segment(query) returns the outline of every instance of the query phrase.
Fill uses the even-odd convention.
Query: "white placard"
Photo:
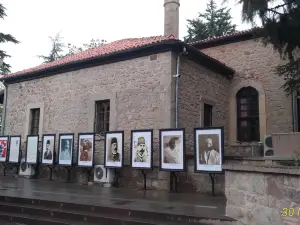
[[[195,133],[195,142],[196,150],[195,148],[196,167],[196,171],[210,171],[221,172],[222,170],[222,157],[223,153],[222,138],[222,130],[220,129],[198,129]]]
[[[59,164],[62,165],[72,165],[72,161],[73,149],[74,136],[72,135],[62,135],[60,136],[59,151]]]
[[[152,132],[150,131],[132,131],[131,144],[131,159],[132,167],[135,168],[151,168],[152,156]]]
[[[183,160],[184,156],[184,132],[180,130],[172,130],[168,131],[161,131],[160,136],[161,144],[160,148],[161,160],[161,169],[174,170],[184,170],[184,164]]]
[[[54,161],[54,154],[55,148],[54,150],[55,144],[55,135],[45,135],[43,136],[42,159],[42,164],[48,164],[52,165]]]
[[[16,163],[20,162],[19,161],[20,148],[21,142],[21,137],[12,137],[14,136],[10,137],[10,143],[9,158],[9,162]]]
[[[37,162],[38,146],[38,136],[28,136],[27,140],[26,157],[26,163],[36,164]]]
[[[115,133],[106,133],[105,140],[106,145],[105,146],[105,166],[109,167],[120,168],[122,167],[123,159],[123,147],[124,149],[123,142],[123,133],[121,132],[117,132]]]
[[[80,134],[78,140],[78,165],[81,166],[91,167],[93,166],[94,148],[94,135],[92,134]]]
[[[0,162],[4,162],[6,161],[8,146],[8,137],[4,136],[6,137],[0,137]]]

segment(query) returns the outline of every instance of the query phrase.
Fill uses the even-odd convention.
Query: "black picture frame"
[[[107,168],[122,168],[124,165],[124,131],[108,131],[110,132],[105,132],[104,147],[104,167]],[[107,165],[107,151],[106,147],[107,141],[107,135],[110,134],[121,134],[122,136],[122,151],[121,149],[122,155],[121,166],[119,167],[115,166],[111,166]]]
[[[223,170],[222,166],[224,163],[224,158],[225,160],[224,153],[224,127],[222,126],[218,126],[220,127],[202,127],[194,128],[194,172],[197,173],[217,174],[221,174],[224,173],[224,168]],[[221,153],[221,158],[220,156],[221,162],[220,167],[221,165],[221,170],[216,171],[210,170],[198,170],[197,167],[198,164],[197,159],[199,157],[198,153],[197,144],[197,131],[200,130],[220,130],[221,136],[221,145],[222,151],[218,151]]]
[[[7,138],[7,142],[6,151],[5,160],[4,161],[0,161],[0,163],[4,163],[8,161],[9,149],[9,136],[7,135],[2,135],[4,136],[0,136],[0,138]]]
[[[58,159],[57,164],[60,166],[72,166],[73,164],[73,155],[75,144],[75,139],[74,141],[75,135],[74,133],[60,133],[59,135],[58,150],[58,157],[57,161]],[[61,164],[59,163],[60,161],[61,141],[61,137],[63,136],[72,136],[72,145],[71,160],[71,164]]]
[[[22,141],[21,143],[22,138],[21,135],[13,135],[9,136],[9,150],[7,158],[8,156],[8,163],[13,164],[20,164],[21,156],[21,147]],[[19,147],[18,158],[18,162],[16,162],[10,161],[10,155],[11,147],[10,149],[11,145],[11,139],[13,138],[19,138],[19,144],[20,142]]]
[[[26,148],[25,159],[25,163],[31,165],[35,165],[37,164],[39,159],[38,155],[39,143],[39,135],[27,135],[26,144]],[[31,137],[35,137],[37,138],[37,142],[36,157],[36,161],[34,162],[29,162],[27,161],[28,145],[28,139]]]
[[[159,129],[159,169],[160,171],[173,172],[185,172],[186,163],[185,156],[186,149],[185,140],[186,142],[185,133],[185,128],[170,128],[168,129]],[[183,148],[182,169],[173,169],[163,168],[162,165],[162,150],[163,152],[162,145],[162,133],[165,132],[173,132],[171,131],[178,132],[176,131],[181,131],[182,132],[183,144]]]
[[[41,164],[44,165],[54,165],[56,153],[55,154],[56,140],[56,134],[43,134],[42,137],[42,143],[41,158]],[[51,163],[47,163],[43,162],[44,158],[43,160],[44,156],[44,138],[47,137],[54,137],[53,139],[54,143],[53,146],[52,161]]]
[[[93,168],[94,167],[95,157],[95,133],[93,132],[89,132],[85,133],[78,133],[77,148],[77,167],[89,168]],[[93,137],[93,150],[92,157],[93,157],[92,161],[92,165],[79,165],[80,148],[80,136],[84,136],[82,135],[92,135]]]
[[[148,170],[152,170],[153,168],[153,129],[139,129],[135,130],[131,130],[130,147],[130,158],[131,166],[133,169]],[[134,165],[133,158],[133,150],[134,150],[132,146],[133,146],[133,134],[136,133],[148,133],[150,132],[151,134],[151,145],[150,162],[150,167],[136,167],[132,165]]]

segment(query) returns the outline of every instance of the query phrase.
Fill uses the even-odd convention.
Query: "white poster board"
[[[124,132],[122,131],[118,131],[114,132],[107,132],[105,135],[105,167],[117,168],[121,168],[123,165],[124,141]]]
[[[19,162],[19,158],[21,145],[21,136],[10,136],[10,137],[9,160],[10,163],[17,163]]]
[[[29,164],[35,164],[37,163],[38,147],[38,135],[30,136],[32,135],[28,136],[27,137],[26,154],[26,163]]]
[[[43,135],[42,156],[42,164],[45,164],[52,165],[54,161],[55,141],[55,134],[46,134],[48,135]]]
[[[153,148],[152,150],[153,134],[153,130],[133,130],[131,133],[131,164],[132,168],[141,169],[151,169],[152,167],[152,156]]]

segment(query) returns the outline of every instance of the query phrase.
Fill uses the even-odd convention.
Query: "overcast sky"
[[[36,55],[44,55],[49,52],[51,45],[48,37],[60,32],[65,43],[72,43],[76,45],[89,42],[92,38],[97,39],[104,39],[109,42],[125,38],[151,36],[163,34],[163,20],[164,16],[163,5],[164,0],[0,0],[7,9],[7,17],[0,21],[1,32],[5,33],[9,33],[16,37],[21,43],[17,45],[11,44],[2,45],[1,48],[7,51],[13,57],[6,61],[11,64],[13,72],[39,65],[43,62]],[[186,20],[195,18],[199,12],[204,10],[206,6],[206,0],[181,0],[180,15],[180,37],[186,36]],[[252,27],[248,24],[242,24],[241,17],[241,7],[234,2],[237,0],[229,0],[228,6],[232,9],[233,22],[238,25],[239,31]],[[216,0],[221,2],[224,0]]]

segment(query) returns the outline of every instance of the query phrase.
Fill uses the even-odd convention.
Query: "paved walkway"
[[[82,185],[66,183],[62,183],[57,181],[48,181],[6,177],[0,177],[0,195],[3,196],[19,197],[33,199],[47,200],[61,202],[74,203],[98,206],[108,206],[116,208],[124,208],[134,210],[142,210],[154,212],[159,212],[179,215],[194,216],[198,217],[204,215],[207,217],[219,219],[225,217],[225,209],[226,201],[225,197],[216,197],[204,196],[197,194],[169,193],[165,191],[157,191],[151,190],[147,191],[137,190],[131,190],[123,188],[104,188],[97,185]]]

